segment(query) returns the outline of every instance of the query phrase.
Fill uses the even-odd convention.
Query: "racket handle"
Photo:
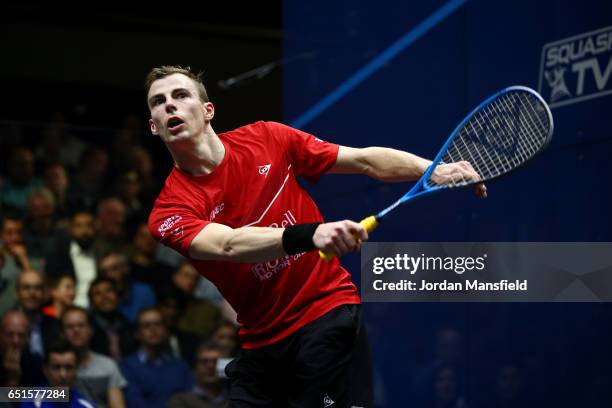
[[[360,224],[365,228],[368,233],[372,232],[378,225],[378,221],[376,216],[372,215],[367,217],[360,221]],[[324,252],[319,249],[319,254],[321,259],[325,261],[331,261],[336,255],[332,252]]]

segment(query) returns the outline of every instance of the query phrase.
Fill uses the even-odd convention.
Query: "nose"
[[[167,113],[172,113],[176,111],[176,107],[174,103],[174,100],[170,98],[170,99],[167,100],[165,107]]]

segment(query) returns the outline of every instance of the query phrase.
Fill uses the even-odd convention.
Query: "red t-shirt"
[[[322,222],[323,218],[317,206],[295,179],[298,175],[315,181],[337,161],[338,145],[322,141],[307,133],[273,122],[259,122],[218,135],[226,150],[221,164],[208,175],[192,176],[176,168],[170,173],[149,217],[149,230],[160,242],[173,248],[191,260],[200,273],[215,284],[225,298],[235,309],[242,327],[240,333],[243,347],[248,349],[262,347],[280,340],[339,305],[360,303],[360,298],[348,272],[341,267],[337,258],[330,262],[322,262],[316,250],[262,263],[237,263],[221,261],[200,261],[189,258],[189,250],[192,240],[208,223],[215,222],[235,228],[250,226],[284,227],[299,223]]]

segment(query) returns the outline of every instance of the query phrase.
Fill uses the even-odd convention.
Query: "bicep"
[[[365,149],[361,148],[355,148],[344,146],[339,146],[336,162],[327,173],[344,174],[366,174],[368,168]]]

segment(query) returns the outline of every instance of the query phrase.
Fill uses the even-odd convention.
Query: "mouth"
[[[175,133],[181,130],[183,126],[185,123],[182,119],[176,116],[173,116],[168,119],[167,123],[167,127],[170,132],[174,134]]]

